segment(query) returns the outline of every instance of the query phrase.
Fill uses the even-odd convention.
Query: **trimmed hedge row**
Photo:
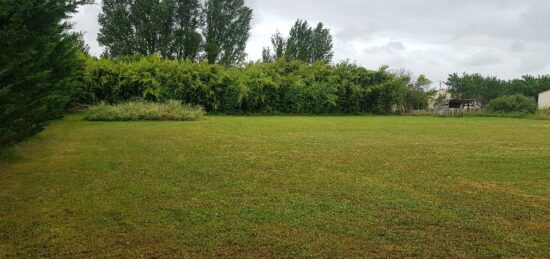
[[[136,99],[141,99],[157,101],[178,100],[189,104],[202,106],[209,112],[233,114],[242,113],[285,113],[308,114],[337,113],[389,113],[402,106],[409,78],[397,76],[389,72],[386,67],[373,71],[348,63],[333,65],[322,63],[308,64],[298,61],[289,62],[282,60],[270,63],[250,64],[244,67],[227,67],[202,63],[163,60],[157,57],[143,57],[120,60],[88,59],[83,76],[85,87],[79,101],[84,104],[92,104],[103,102],[114,104]]]

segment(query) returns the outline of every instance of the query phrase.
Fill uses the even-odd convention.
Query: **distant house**
[[[548,90],[539,94],[539,101],[538,99],[539,105],[539,109],[546,109],[550,108],[550,90]]]

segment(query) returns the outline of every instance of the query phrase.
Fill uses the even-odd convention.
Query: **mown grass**
[[[137,101],[113,105],[109,105],[104,103],[93,106],[87,109],[84,119],[90,121],[191,121],[199,119],[205,115],[204,108],[200,107],[185,105],[177,101],[172,100],[164,103],[153,102]]]
[[[501,118],[361,117],[215,117],[193,122],[87,122],[74,115],[54,124],[36,138],[17,147],[18,160],[0,164],[0,257],[361,257],[549,257],[550,251],[550,121]]]

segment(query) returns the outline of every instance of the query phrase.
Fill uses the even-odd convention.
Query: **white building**
[[[539,94],[539,109],[546,109],[550,108],[550,90],[548,90]]]

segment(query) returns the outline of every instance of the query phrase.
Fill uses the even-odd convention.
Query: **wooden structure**
[[[461,117],[465,109],[467,112],[472,111],[477,108],[477,101],[473,99],[447,99],[438,105],[436,109],[436,114],[440,116]]]

